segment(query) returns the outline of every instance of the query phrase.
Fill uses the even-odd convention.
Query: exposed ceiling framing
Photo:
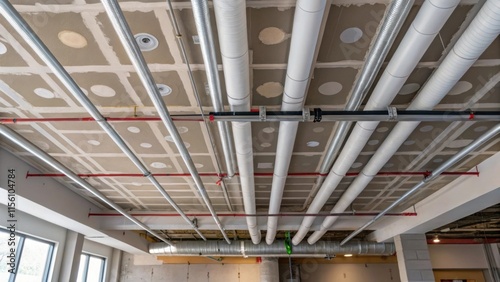
[[[157,112],[119,40],[102,5],[98,0],[60,0],[54,1],[10,0],[13,5],[105,117],[158,117]],[[169,88],[163,99],[171,114],[207,114],[214,111],[207,84],[207,79],[190,1],[177,0],[172,2],[193,75],[191,82],[166,1],[119,1],[133,34],[148,33],[159,41],[156,49],[142,52],[156,83]],[[334,0],[329,2],[317,54],[313,67],[304,106],[328,110],[344,110],[390,1],[352,1]],[[0,118],[72,118],[89,116],[85,110],[5,19],[0,16]],[[295,1],[260,0],[246,2],[246,9],[250,63],[251,108],[264,106],[271,110],[279,110],[281,106],[295,10]],[[76,173],[82,174],[141,173],[95,122],[46,121],[7,125]],[[381,172],[430,172],[499,122],[493,121],[441,122],[422,122],[385,165]],[[498,111],[500,107],[500,40],[498,36],[437,106],[436,110],[481,110]],[[122,121],[110,123],[120,136],[152,173],[189,173],[169,133],[160,121]],[[406,109],[443,60],[485,1],[461,1],[436,37],[391,104],[399,109]],[[125,210],[136,212],[171,212],[175,211],[145,177],[122,176],[118,177],[90,177],[85,180]],[[215,122],[175,121],[175,125],[199,173],[226,173],[224,155]],[[299,123],[289,173],[311,173],[318,172],[337,126],[335,122]],[[422,176],[383,175],[375,177],[347,210],[373,213],[383,210],[421,180]],[[252,126],[254,173],[273,173],[279,128],[279,122],[254,122]],[[244,209],[239,176],[225,178],[201,176],[216,213],[243,213]],[[206,206],[190,175],[158,177],[160,183],[180,208],[187,213],[208,213]],[[287,177],[280,212],[305,212],[314,194],[316,176],[303,175]],[[389,121],[380,123],[351,167],[349,172],[360,172],[397,124]],[[500,150],[500,137],[496,136],[457,164],[450,171],[465,173]],[[268,213],[272,182],[272,176],[255,176],[255,207],[258,213]],[[376,84],[424,1],[416,1],[401,29],[361,108],[365,106]],[[444,175],[425,187],[398,207],[395,212],[403,211],[455,179],[459,175]],[[215,19],[212,12],[211,19],[224,106],[229,110]],[[329,212],[356,177],[344,177],[327,201],[321,212]],[[55,172],[28,153],[4,139],[7,148],[46,173]],[[174,229],[160,231],[171,240],[200,239],[194,231]],[[499,228],[497,221],[486,224],[482,222],[456,223],[442,228]],[[342,239],[349,233],[334,226],[324,237],[335,240]],[[227,230],[228,236],[247,240],[249,231],[243,228],[239,230]],[[208,239],[221,239],[221,233],[216,230],[202,230]],[[107,206],[82,189],[88,199]],[[193,85],[198,89],[202,106],[198,105]],[[282,239],[286,230],[279,230],[277,238]],[[499,232],[487,232],[488,236],[499,236]],[[74,183],[64,178],[57,178],[70,185]],[[367,235],[367,231],[360,234],[360,240]],[[258,220],[265,225],[266,216]]]

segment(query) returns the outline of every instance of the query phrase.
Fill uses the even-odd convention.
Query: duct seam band
[[[411,28],[412,28],[418,33],[422,35],[426,35],[427,36],[431,35],[435,35],[439,32],[433,33],[425,33],[420,31],[415,27],[413,23],[412,22]]]
[[[239,56],[231,57],[232,56],[227,56],[223,53],[221,51],[221,55],[226,58],[229,59],[238,59],[243,57],[247,55],[248,53],[248,51],[245,52],[245,53]]]

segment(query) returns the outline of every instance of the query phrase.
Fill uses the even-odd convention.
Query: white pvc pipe
[[[246,13],[246,4],[244,0],[213,0],[218,30],[228,100],[232,111],[250,111],[250,89],[249,66]],[[244,206],[245,214],[256,214],[254,178],[253,151],[251,135],[251,122],[232,122],[233,136],[235,143],[236,158],[239,170],[239,175]],[[258,226],[256,217],[246,217],[249,232],[251,239],[254,244],[258,244],[261,240],[261,234]]]
[[[298,0],[296,5],[287,70],[281,111],[290,111],[301,110],[307,93],[307,88],[311,72],[313,61],[322,21],[326,5],[326,0],[311,1],[309,0]],[[294,144],[298,126],[298,122],[280,122],[275,165],[269,207],[269,214],[279,214],[285,184],[289,166],[293,151]],[[272,244],[276,236],[278,222],[278,218],[270,216],[268,219],[266,239],[267,244]]]
[[[497,36],[500,32],[500,1],[490,1],[486,2],[477,15],[432,76],[410,105],[407,110],[431,110],[440,102]],[[421,122],[399,122],[392,131],[358,176],[342,196],[331,212],[343,212],[363,190],[396,152],[403,143],[420,123]],[[319,230],[315,232],[308,238],[308,242],[312,244],[319,240],[334,223],[338,217],[326,217]]]
[[[364,110],[382,110],[390,104],[401,88],[437,34],[458,4],[460,0],[427,0],[422,6],[412,24],[408,30],[372,93]],[[318,213],[322,208],[366,144],[379,122],[357,122],[345,145],[325,181],[306,212],[312,214]],[[307,215],[303,220],[297,232],[291,242],[296,245],[301,242],[308,232],[316,217]]]

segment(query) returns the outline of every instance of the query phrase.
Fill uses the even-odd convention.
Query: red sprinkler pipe
[[[374,216],[379,213],[370,213],[356,212],[354,213],[320,213],[316,214],[296,213],[289,213],[269,214],[265,213],[253,214],[236,213],[224,214],[218,214],[218,216],[223,217],[267,217],[271,216],[284,217],[291,217],[296,216],[305,217],[312,216],[316,217],[337,216]],[[129,215],[136,216],[159,217],[179,217],[180,215],[176,213],[132,213]],[[124,215],[113,213],[89,213],[88,216],[103,217],[111,217],[122,216]],[[413,212],[404,212],[402,213],[390,213],[384,214],[387,216],[417,216],[417,213]],[[199,217],[208,217],[213,215],[206,213],[186,213],[186,216]]]
[[[91,178],[110,177],[144,177],[144,174],[132,173],[99,173],[95,174],[78,174],[79,177]],[[423,172],[379,172],[376,176],[422,176],[427,177],[432,172],[427,171]],[[289,173],[288,177],[309,177],[326,176],[329,174],[324,174],[313,172],[303,172],[299,173]],[[42,173],[40,174],[27,172],[26,177],[64,177],[64,174],[52,173]],[[189,177],[190,173],[157,173],[152,175],[156,177]],[[474,172],[444,172],[440,175],[479,176],[479,171]],[[220,174],[216,173],[199,173],[200,176],[205,177],[216,177],[223,178],[228,176],[224,173]],[[274,173],[254,173],[254,177],[272,177]],[[347,177],[354,177],[359,175],[359,172],[351,172],[344,175]],[[239,172],[234,174],[238,176]]]

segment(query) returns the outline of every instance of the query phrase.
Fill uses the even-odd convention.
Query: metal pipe
[[[210,143],[214,151],[214,156],[216,160],[218,172],[222,173],[221,169],[220,160],[218,156],[217,150],[218,150],[214,143],[211,128],[208,126],[206,116],[203,110],[203,107],[197,85],[196,86],[194,75],[189,61],[181,32],[178,23],[176,15],[175,15],[171,0],[167,0],[169,14],[180,49],[182,56],[187,68],[191,86],[195,95],[198,105],[200,112],[201,120],[204,124],[210,139]],[[227,189],[224,181],[222,179],[220,187],[223,192],[226,203],[230,211],[233,211],[233,209]],[[171,115],[172,120],[176,121],[175,115]]]
[[[213,106],[216,111],[224,111],[224,106],[222,100],[221,89],[216,58],[215,46],[211,26],[208,4],[206,0],[191,0],[193,14],[198,33],[202,55],[206,69],[205,71],[208,85]],[[217,122],[221,143],[223,150],[228,174],[232,176],[235,172],[234,147],[227,122]]]
[[[321,217],[334,215],[337,216],[371,216],[379,214],[376,213],[350,212],[347,212],[334,214],[330,213],[307,214],[303,213],[285,213],[273,214],[263,213],[255,214],[233,213],[227,213],[219,214],[219,217],[261,217],[274,216],[283,217],[306,216],[316,216]],[[161,217],[177,217],[180,215],[173,213],[131,213],[130,215],[134,216]],[[89,213],[88,216],[101,217],[110,217],[121,216],[121,214],[103,213]],[[417,213],[411,212],[405,212],[401,213],[386,213],[385,216],[417,216]],[[211,216],[211,214],[201,213],[188,213],[187,216],[200,217],[206,217]]]
[[[199,230],[183,212],[177,204],[172,199],[137,156],[136,156],[124,141],[102,115],[81,89],[35,33],[8,1],[0,1],[0,8],[4,16],[7,20],[33,49],[38,55],[42,59],[69,91],[82,105],[92,117],[109,136],[122,151],[134,164],[141,172],[144,176],[148,178],[155,187],[170,204],[199,235],[202,239],[207,240]]]
[[[354,85],[351,96],[345,108],[348,112],[358,109],[372,85],[384,61],[410,10],[413,6],[414,0],[393,0],[389,6],[380,26],[380,30],[372,46],[369,51],[359,77]],[[323,173],[328,173],[332,166],[335,159],[338,154],[351,126],[351,122],[343,121],[338,124],[333,137],[324,156],[322,164],[319,171]],[[313,196],[321,186],[325,177],[321,176],[316,180],[315,186],[304,203],[303,208],[307,208]]]
[[[78,174],[79,177],[97,178],[106,177],[144,177],[144,175],[135,173],[97,173],[93,174]],[[414,172],[398,172],[394,171],[392,172],[378,172],[376,176],[420,176],[427,177],[431,173],[430,171]],[[313,172],[301,172],[299,173],[288,173],[287,177],[303,177],[326,176],[324,174]],[[25,177],[64,177],[64,174],[48,173],[29,173],[29,171]],[[159,177],[186,177],[192,175],[189,173],[156,173],[152,176]],[[442,175],[452,175],[465,176],[463,175],[479,176],[479,172],[443,172]],[[227,174],[209,173],[198,173],[202,177],[217,177],[222,178],[227,177]],[[274,173],[254,173],[253,177],[272,177]],[[354,177],[359,175],[359,172],[348,172],[344,177]],[[236,173],[237,177],[240,174]]]
[[[500,15],[500,7],[488,0],[484,5],[448,54],[408,107],[408,110],[432,110],[447,94],[497,36],[500,31],[500,18],[490,17],[491,14]],[[334,206],[331,212],[341,212],[348,208],[355,199],[371,181],[376,173],[385,165],[418,126],[421,122],[402,122],[397,124],[379,147],[377,151],[363,168],[361,173],[348,188]],[[309,236],[308,241],[311,244],[318,240],[336,221],[336,217],[329,217],[324,220],[319,230]]]
[[[4,125],[0,125],[0,134],[30,153],[56,170],[64,174],[81,187],[105,203],[138,226],[160,240],[171,246],[175,246],[172,242],[166,239],[151,229],[145,224],[129,214],[118,205],[109,199],[98,190],[82,179],[62,164],[48,154],[31,143],[13,130]]]
[[[441,28],[457,6],[461,0],[426,0],[420,8],[417,15],[410,26],[370,96],[368,101],[363,110],[383,110],[387,108],[395,97]],[[374,120],[370,121],[361,121],[356,123],[335,162],[329,174],[309,206],[306,212],[315,213],[321,210],[341,181],[345,173],[356,160],[378,125],[379,121]],[[299,229],[292,239],[292,244],[299,244],[307,234],[315,219],[308,217],[303,220]]]
[[[228,244],[231,243],[214,209],[204,186],[188,151],[184,144],[176,127],[169,115],[168,110],[163,99],[157,88],[153,78],[132,33],[116,0],[101,0],[104,6],[107,14],[120,40],[137,72],[138,75],[160,116],[164,124],[177,147],[194,181],[199,193],[203,199],[214,220],[225,239]]]
[[[500,124],[498,124],[463,149],[455,155],[446,161],[441,165],[426,178],[417,184],[389,206],[368,222],[345,238],[340,244],[343,245],[353,238],[358,234],[364,230],[375,222],[385,214],[394,208],[405,200],[410,196],[423,187],[428,183],[434,180],[446,170],[454,165],[464,157],[476,149],[495,136],[500,133]]]
[[[254,244],[250,241],[237,241],[231,245],[222,244],[218,241],[210,241],[200,242],[178,242],[174,248],[163,243],[153,243],[149,245],[149,253],[155,255],[178,256],[230,256],[241,256],[245,257],[266,256],[287,257],[289,256],[284,245],[284,241],[276,241],[269,245],[263,242],[259,244]],[[304,243],[293,246],[293,254],[296,256],[302,255],[306,256],[323,254],[325,255],[344,254],[348,253],[353,254],[390,255],[394,254],[396,250],[393,243],[357,242],[350,243],[342,246],[337,242],[325,241],[321,241],[313,245]]]
[[[500,121],[500,111],[459,111],[403,110],[399,111],[391,107],[388,111],[373,110],[369,111],[326,111],[318,109],[315,111],[267,111],[263,112],[241,111],[217,112],[211,112],[207,115],[197,114],[175,115],[179,117],[174,120],[203,122],[208,121],[258,122],[284,121],[315,122],[315,113],[319,117],[321,122],[344,121],[388,121],[392,122],[403,121],[443,121],[447,122],[458,121]],[[0,118],[0,123],[9,124],[34,122],[92,122],[96,120],[92,117],[61,118],[51,117],[45,118]],[[161,121],[161,117],[101,117],[105,122],[130,122],[153,121]]]

